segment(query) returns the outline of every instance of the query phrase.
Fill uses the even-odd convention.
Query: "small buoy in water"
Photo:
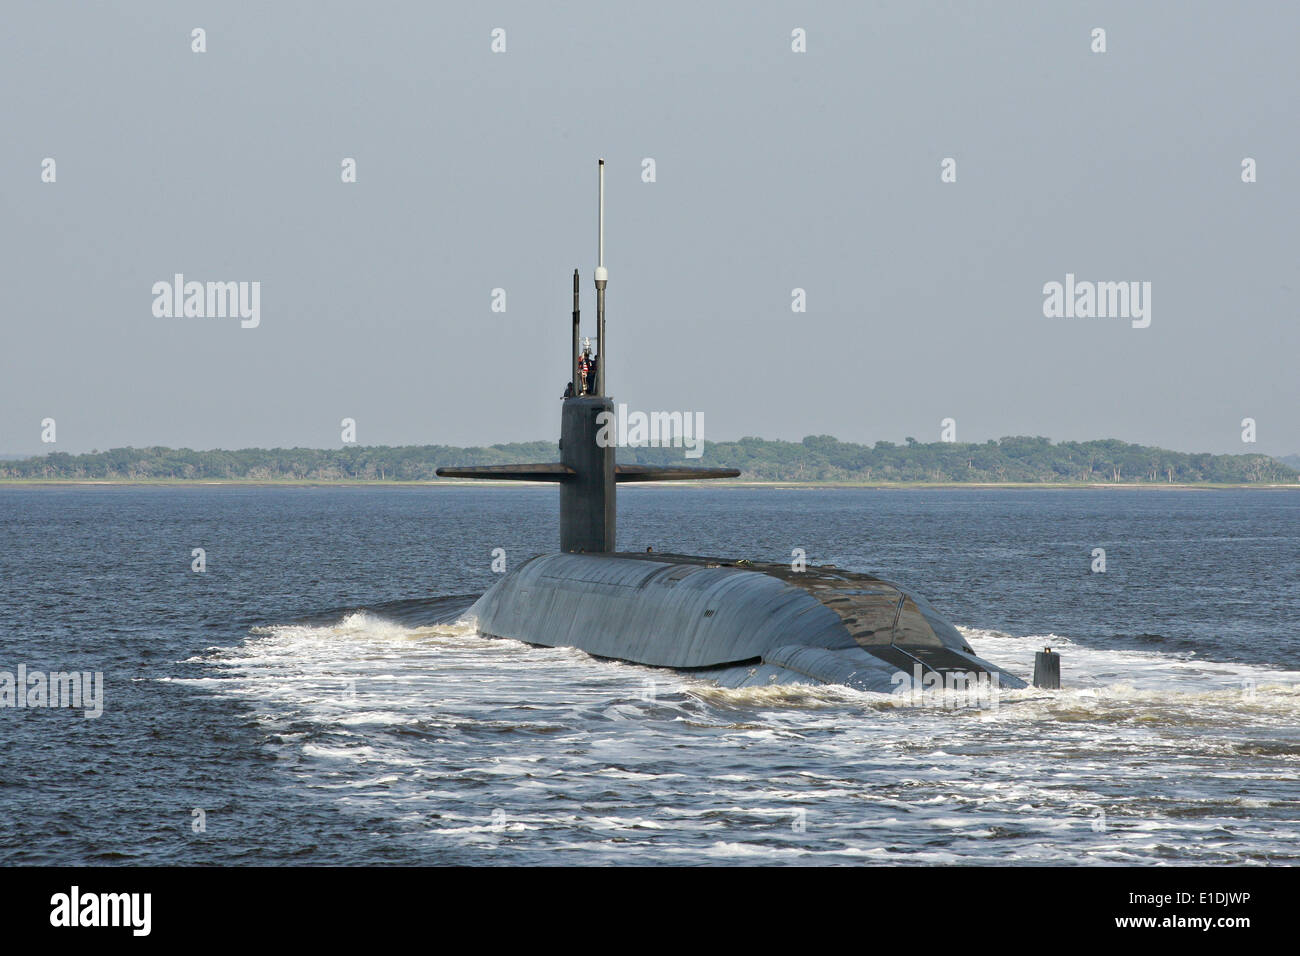
[[[1033,686],[1044,689],[1060,689],[1060,655],[1052,651],[1049,646],[1042,651],[1035,653],[1035,661],[1033,681]]]

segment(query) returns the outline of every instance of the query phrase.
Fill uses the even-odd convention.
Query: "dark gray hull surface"
[[[813,566],[797,572],[784,565],[668,554],[615,553],[599,554],[558,553],[532,558],[499,581],[469,609],[481,634],[547,646],[571,646],[596,656],[652,666],[690,670],[730,687],[793,683],[841,684],[861,690],[888,693],[941,681],[948,686],[963,686],[963,680],[990,680],[1000,688],[1024,688],[1024,681],[977,657],[958,631],[918,596],[871,575]]]

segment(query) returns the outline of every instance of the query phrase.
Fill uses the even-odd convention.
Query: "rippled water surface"
[[[548,488],[0,488],[0,669],[103,671],[106,703],[98,720],[67,709],[0,709],[0,861],[62,863],[909,863],[1293,863],[1300,859],[1300,665],[1296,660],[1300,558],[1300,496],[1292,492],[638,488],[620,492],[620,546],[784,560],[800,546],[813,562],[872,572],[915,588],[961,628],[979,655],[1029,677],[1034,651],[1049,643],[1063,654],[1065,691],[1005,691],[991,708],[931,698],[923,708],[833,686],[726,691],[689,676],[481,637],[456,613],[493,582],[492,548],[514,562],[555,547],[557,492]],[[1090,573],[1093,548],[1106,549],[1107,573]],[[208,571],[191,572],[192,549],[202,547]]]

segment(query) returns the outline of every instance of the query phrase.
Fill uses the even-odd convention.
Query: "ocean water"
[[[990,707],[940,697],[919,708],[833,686],[724,690],[686,675],[480,637],[459,613],[494,581],[493,548],[512,564],[556,546],[558,493],[552,488],[13,487],[0,488],[0,670],[102,672],[104,713],[95,719],[69,707],[0,708],[0,862],[67,864],[608,864],[895,863],[1262,864],[1300,861],[1300,495],[1287,491],[770,489],[647,487],[620,491],[620,546],[781,560],[803,547],[811,561],[874,573],[914,588],[962,629],[979,655],[1028,678],[1034,651],[1049,644],[1062,653],[1064,690],[1003,692]],[[1106,573],[1091,573],[1094,548],[1106,549]],[[205,549],[206,572],[191,571],[194,548]]]

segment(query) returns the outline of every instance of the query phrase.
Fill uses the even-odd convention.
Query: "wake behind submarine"
[[[534,645],[575,647],[597,657],[685,671],[733,688],[779,684],[840,684],[865,691],[892,693],[904,686],[967,686],[971,680],[1014,689],[1026,686],[1019,678],[976,656],[959,632],[918,595],[874,576],[827,567],[796,567],[750,560],[616,551],[616,493],[619,483],[739,477],[736,469],[621,465],[615,462],[615,442],[597,439],[615,407],[606,392],[605,296],[608,274],[604,264],[604,160],[599,161],[599,251],[595,279],[597,302],[597,351],[593,369],[579,347],[579,279],[575,269],[571,358],[572,384],[563,401],[559,463],[438,468],[439,477],[554,482],[560,485],[560,553],[537,556],[516,567],[484,593],[468,611],[483,636],[514,639]]]

